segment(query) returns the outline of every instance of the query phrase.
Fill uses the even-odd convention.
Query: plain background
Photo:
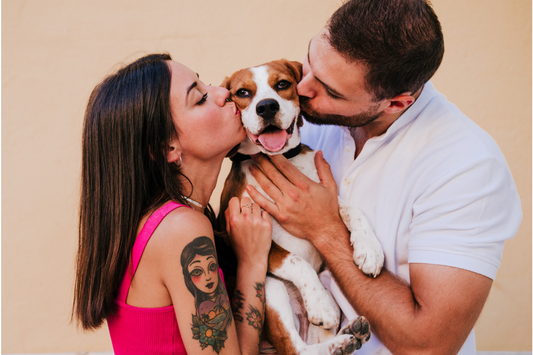
[[[2,7],[2,347],[3,353],[98,351],[111,351],[107,326],[94,333],[82,333],[70,322],[77,234],[82,119],[89,95],[96,84],[112,71],[146,53],[165,51],[200,74],[204,83],[216,85],[236,70],[281,58],[303,61],[308,42],[341,4],[341,0],[196,0],[138,0],[134,1],[102,0],[85,1],[59,0],[3,0]],[[531,2],[526,0],[433,0],[434,6],[443,26],[446,46],[444,62],[432,81],[437,89],[491,135],[499,145],[508,162],[521,197],[524,218],[517,236],[506,243],[501,265],[485,308],[476,326],[478,350],[531,351],[531,345],[531,63]],[[221,182],[213,196],[212,203],[217,208]],[[229,165],[226,161],[220,182],[224,178]]]

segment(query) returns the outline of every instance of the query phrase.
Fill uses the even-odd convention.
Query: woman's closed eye
[[[208,93],[205,93],[202,97],[196,104],[197,105],[201,105],[206,102],[207,96],[208,98]]]

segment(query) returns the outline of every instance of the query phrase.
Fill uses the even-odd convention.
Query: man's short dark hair
[[[374,95],[376,101],[392,98],[406,92],[416,93],[434,74],[442,61],[444,50],[443,35],[439,21],[429,2],[425,0],[352,0],[347,2],[334,13],[326,26],[329,31],[328,40],[331,46],[350,62],[357,61],[367,66],[366,82],[367,90]]]

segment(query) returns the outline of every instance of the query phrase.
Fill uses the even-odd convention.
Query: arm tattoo
[[[243,318],[240,312],[243,307],[243,303],[244,299],[242,292],[240,290],[236,290],[233,297],[232,304],[232,309],[235,321],[243,322]]]
[[[195,239],[184,248],[181,257],[181,264],[186,286],[194,297],[196,313],[192,315],[192,327],[193,339],[199,340],[202,350],[210,346],[218,354],[223,347],[227,336],[227,327],[232,323],[232,318],[229,299],[220,275],[214,244],[210,238],[203,236]]]
[[[262,305],[264,306],[265,302],[265,287],[264,283],[256,283],[255,289],[256,291],[256,298],[257,296],[260,300]]]
[[[257,329],[259,334],[261,334],[263,320],[261,314],[258,309],[250,305],[249,307],[250,311],[249,313],[246,313],[248,324],[252,326],[253,328]]]

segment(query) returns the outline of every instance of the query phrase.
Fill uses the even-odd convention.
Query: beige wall
[[[197,71],[206,83],[219,84],[225,76],[241,68],[284,57],[303,61],[309,39],[320,29],[342,0],[273,0],[265,1],[173,0],[117,1],[3,0],[2,9],[2,353],[104,351],[111,349],[107,328],[88,334],[79,333],[69,322],[74,272],[73,264],[76,247],[78,188],[80,164],[80,142],[83,112],[91,89],[119,63],[152,51],[168,51],[178,60]],[[531,17],[531,2],[524,0],[433,0],[436,10],[441,19],[446,39],[446,53],[443,64],[433,80],[435,86],[462,110],[494,137],[508,160],[522,200],[524,219],[518,235],[507,243],[500,268],[487,304],[476,327],[478,350],[531,350]]]

